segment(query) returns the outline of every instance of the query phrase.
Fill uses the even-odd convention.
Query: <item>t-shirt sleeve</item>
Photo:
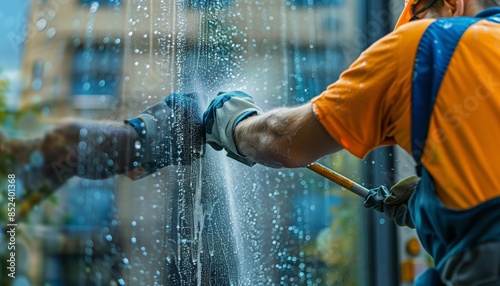
[[[359,158],[364,158],[368,152],[379,146],[384,145],[395,144],[394,138],[391,134],[390,120],[391,98],[402,91],[398,83],[398,61],[399,55],[397,42],[399,37],[397,33],[391,33],[378,41],[361,54],[359,58],[340,76],[339,80],[332,84],[321,94],[312,100],[315,115],[331,136],[348,151]]]

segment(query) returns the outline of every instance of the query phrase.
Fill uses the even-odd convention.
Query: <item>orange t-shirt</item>
[[[500,25],[482,19],[468,29],[457,46],[441,84],[430,121],[427,140],[421,162],[434,179],[438,197],[448,208],[467,209],[500,195],[500,140]],[[314,111],[318,119],[333,138],[355,156],[362,158],[371,150],[382,145],[398,144],[411,155],[411,109],[412,81],[417,50],[422,35],[433,20],[420,20],[405,25],[376,42],[362,54],[340,78],[312,101]]]

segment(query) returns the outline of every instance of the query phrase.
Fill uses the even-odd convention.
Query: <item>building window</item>
[[[66,208],[65,231],[71,235],[77,235],[92,231],[99,231],[102,227],[106,226],[113,216],[112,211],[113,206],[114,188],[112,180],[102,180],[100,181],[88,181],[88,186],[83,187],[76,185],[71,185],[66,194],[65,203]]]
[[[96,3],[103,6],[117,6],[121,5],[122,0],[78,0],[83,4],[87,4],[92,5],[90,4]]]
[[[44,63],[41,59],[37,59],[33,61],[32,74],[32,82],[31,86],[33,91],[40,91],[42,87],[43,83]]]
[[[81,47],[76,49],[73,56],[72,75],[72,99],[75,108],[89,109],[98,108],[109,108],[111,102],[118,97],[120,91],[122,67],[122,50],[120,46],[101,45],[88,48]]]

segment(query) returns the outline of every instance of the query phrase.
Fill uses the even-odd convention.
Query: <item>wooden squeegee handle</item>
[[[340,174],[318,163],[313,163],[309,165],[308,164],[307,168],[326,178],[343,187],[363,198],[368,194],[369,190],[366,188],[360,185]]]

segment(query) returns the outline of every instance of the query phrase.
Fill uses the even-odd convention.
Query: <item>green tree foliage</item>
[[[0,68],[0,123],[4,123],[3,122],[6,116],[6,96],[10,83],[7,78],[2,77],[2,71]]]

